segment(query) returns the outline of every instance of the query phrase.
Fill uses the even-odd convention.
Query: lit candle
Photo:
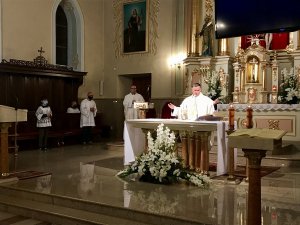
[[[253,119],[252,121],[253,117],[253,110],[250,104],[247,108],[247,122],[246,127],[249,129],[253,127]]]
[[[230,104],[229,111],[228,109],[229,113],[229,130],[234,130],[234,119],[235,109],[233,105],[234,104]]]

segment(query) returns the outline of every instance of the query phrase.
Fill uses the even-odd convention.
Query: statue
[[[202,45],[202,56],[212,56],[213,54],[213,24],[211,19],[212,18],[207,16],[205,19],[205,21],[201,30],[199,33],[199,36],[203,36]]]
[[[266,33],[265,36],[266,50],[269,50],[270,49],[270,45],[272,41],[273,37],[273,34],[271,33]]]

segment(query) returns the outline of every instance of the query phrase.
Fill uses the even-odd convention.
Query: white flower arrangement
[[[204,187],[208,186],[211,181],[209,177],[205,175],[201,175],[197,173],[191,172],[184,169],[182,163],[182,159],[177,156],[175,151],[176,137],[173,131],[172,133],[169,128],[164,126],[164,124],[160,124],[156,131],[156,139],[155,141],[150,132],[147,133],[148,147],[147,152],[145,152],[137,158],[132,164],[128,166],[123,170],[116,175],[120,177],[125,177],[131,174],[139,174],[140,180],[155,183],[160,183],[167,184],[171,183],[176,182],[183,179],[191,183],[200,187]]]
[[[208,78],[206,79],[205,80],[205,84],[206,82],[208,86],[208,90],[206,94],[209,97],[214,100],[221,97],[222,87],[219,73],[216,71],[212,71]]]
[[[294,71],[292,67],[288,73],[288,71],[285,67],[281,72],[281,78],[280,91],[278,96],[278,100],[280,103],[295,104],[299,103],[300,101],[300,88],[298,78],[298,76],[294,74]]]

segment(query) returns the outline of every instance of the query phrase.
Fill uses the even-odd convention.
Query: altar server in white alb
[[[80,119],[80,128],[82,128],[82,143],[84,144],[93,142],[92,141],[92,127],[95,127],[95,121],[94,117],[96,117],[97,109],[95,101],[93,99],[93,93],[88,91],[87,98],[83,100],[82,101],[80,105],[81,118]]]
[[[39,138],[38,141],[39,149],[45,151],[47,150],[47,144],[49,128],[52,126],[51,120],[52,116],[52,112],[50,106],[49,107],[47,98],[42,98],[41,103],[41,104],[36,111],[37,122],[36,125],[38,129]]]
[[[130,89],[130,93],[126,95],[123,102],[124,110],[125,120],[132,119],[138,119],[138,109],[135,109],[134,106],[134,102],[145,102],[143,96],[138,93],[137,94],[137,90],[136,85],[131,85]]]
[[[172,112],[171,116],[178,116],[178,118],[192,120],[196,120],[198,117],[207,115],[211,115],[215,112],[214,105],[214,101],[209,98],[201,93],[201,85],[198,83],[194,83],[192,86],[192,95],[184,99],[179,108],[170,102],[168,105],[172,110]]]

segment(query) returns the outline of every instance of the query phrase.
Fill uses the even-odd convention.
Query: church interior
[[[0,224],[103,224],[120,225],[133,224],[194,225],[198,224],[243,225],[259,225],[248,216],[258,217],[256,211],[249,208],[249,202],[253,202],[251,196],[253,190],[260,193],[258,202],[260,225],[300,225],[300,31],[300,25],[294,30],[282,32],[262,32],[219,38],[215,35],[217,24],[217,0],[0,0],[0,157]],[[191,92],[192,83],[201,83],[203,94],[218,100],[215,116],[222,119],[219,123],[234,126],[232,130],[223,129],[224,141],[219,135],[219,127],[209,131],[217,131],[216,136],[200,146],[205,148],[207,161],[201,169],[209,173],[212,183],[210,187],[205,189],[181,182],[169,185],[155,184],[138,181],[136,177],[129,176],[125,179],[116,176],[117,172],[123,169],[129,141],[133,146],[132,137],[126,138],[127,127],[123,104],[124,96],[130,92],[131,85],[135,85],[147,104],[145,109],[140,109],[142,121],[176,120],[167,106],[170,102],[179,105]],[[263,154],[254,160],[246,152],[237,146],[247,146],[247,140],[238,143],[232,156],[226,141],[234,130],[250,128],[283,131],[282,136],[271,143],[272,151],[267,146],[269,141],[262,144]],[[65,113],[73,100],[79,104],[86,96],[91,91],[98,109],[93,130],[93,143],[83,145],[81,141],[80,114]],[[43,97],[47,97],[53,113],[47,151],[40,151],[38,147],[38,131],[36,125],[36,111]],[[185,145],[183,138],[177,143],[178,153],[184,156],[185,148],[197,147],[198,139],[195,135],[195,141]],[[220,150],[225,142],[224,166],[227,173],[219,175]],[[259,176],[259,189],[250,189],[250,180],[255,176],[258,166],[261,170]],[[133,14],[138,18],[135,31],[131,24]],[[243,176],[233,173],[237,168],[243,168]],[[142,152],[146,144],[142,141],[139,146]],[[230,108],[235,110],[234,119],[230,113]],[[248,124],[251,110],[251,126]],[[140,136],[132,135],[144,139],[142,131]],[[144,132],[146,127],[137,127]],[[231,170],[230,161],[235,168]]]

